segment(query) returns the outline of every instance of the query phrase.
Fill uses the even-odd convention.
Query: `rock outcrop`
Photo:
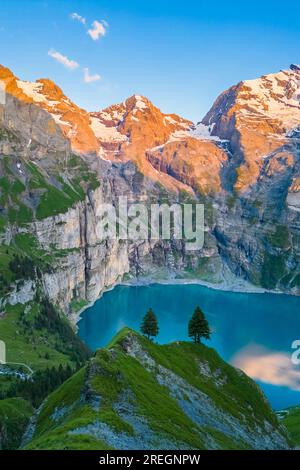
[[[52,81],[41,79],[34,83],[21,81],[5,68],[0,66],[0,83],[5,99],[0,105],[0,238],[10,257],[21,247],[36,264],[37,278],[32,280],[42,287],[49,298],[71,314],[71,303],[84,304],[95,301],[104,289],[116,283],[128,272],[131,276],[191,277],[221,285],[229,280],[242,279],[257,286],[300,294],[299,242],[300,216],[300,174],[299,159],[300,117],[300,71],[295,65],[289,70],[241,83],[229,89],[220,96],[202,122],[196,125],[174,114],[164,114],[145,97],[135,95],[123,102],[99,112],[88,113],[71,102]],[[98,237],[101,203],[111,202],[116,205],[120,196],[127,196],[129,202],[176,202],[183,203],[197,201],[205,204],[206,221],[204,250],[188,252],[183,241],[174,239],[159,241],[143,240],[139,241],[103,240]],[[10,286],[15,303],[19,298],[14,285],[5,287],[5,297],[10,296]],[[30,237],[30,243],[24,244],[24,237]]]
[[[258,386],[240,370],[235,369],[224,362],[214,350],[202,345],[181,342],[157,346],[131,330],[123,329],[112,341],[107,349],[99,350],[86,366],[60,388],[49,396],[39,411],[31,440],[26,443],[26,449],[76,449],[84,439],[85,449],[117,449],[122,450],[167,449],[288,449],[290,444],[285,428],[279,424],[278,420]]]

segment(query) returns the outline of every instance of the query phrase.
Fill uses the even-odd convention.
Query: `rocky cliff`
[[[225,193],[219,200],[219,208],[214,233],[217,239],[221,255],[236,274],[247,278],[253,283],[271,289],[277,288],[299,293],[299,183],[300,68],[292,64],[291,69],[268,75],[255,80],[247,80],[231,88],[220,96],[202,122],[210,126],[213,134],[228,141],[229,156],[228,163],[222,170],[222,184]]]
[[[2,261],[1,270],[1,303],[3,307],[17,301],[28,302],[40,288],[69,315],[97,298],[103,290],[121,280],[127,272],[131,276],[196,278],[216,284],[250,282],[256,286],[300,294],[299,240],[300,216],[299,181],[300,69],[294,66],[289,70],[240,83],[222,94],[202,122],[196,125],[174,114],[164,114],[144,97],[135,95],[122,103],[98,112],[88,113],[71,102],[53,82],[42,79],[32,83],[21,81],[4,67],[0,67],[0,83],[4,99],[0,106],[0,229]],[[100,207],[103,202],[117,203],[118,196],[127,196],[130,202],[186,202],[197,201],[205,203],[206,222],[205,245],[202,251],[187,252],[183,240],[133,242],[99,239]],[[17,256],[31,260],[34,267],[33,276],[19,276],[12,270]]]
[[[286,449],[290,446],[286,430],[278,421],[258,386],[242,372],[226,364],[215,351],[203,345],[180,342],[159,346],[130,330],[124,328],[106,349],[99,350],[87,365],[47,398],[36,414],[30,428],[30,435],[26,432],[23,446],[27,449],[116,449],[121,450],[150,449]]]

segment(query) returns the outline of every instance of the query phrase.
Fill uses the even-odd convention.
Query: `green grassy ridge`
[[[113,409],[113,405],[124,386],[130,386],[139,391],[139,398],[143,397],[143,402],[151,397],[151,403],[158,400],[165,413],[161,413],[161,408],[157,409],[155,417],[160,420],[162,425],[160,432],[165,428],[174,435],[175,440],[179,432],[174,427],[173,418],[177,419],[187,434],[186,438],[191,446],[203,447],[202,441],[194,437],[191,431],[193,424],[184,414],[164,390],[154,380],[136,360],[119,354],[117,364],[111,364],[107,359],[111,354],[103,350],[96,354],[94,362],[103,370],[103,375],[94,377],[92,381],[93,389],[104,398],[100,411],[94,411],[91,407],[78,404],[59,422],[54,422],[51,418],[56,409],[76,403],[84,386],[85,382],[80,382],[87,370],[81,372],[82,376],[71,379],[50,396],[38,419],[37,433],[32,443],[28,445],[27,449],[56,448],[60,440],[68,436],[69,431],[85,426],[99,420],[107,424],[117,432],[125,432],[132,435],[133,431],[129,424],[121,419]],[[129,384],[118,381],[118,376],[120,369],[124,373]],[[70,400],[68,392],[71,388],[76,401]],[[97,449],[108,448],[106,443],[103,448],[100,441]],[[138,380],[141,386],[135,385]],[[77,445],[71,449],[78,449]]]
[[[254,426],[257,421],[253,420],[252,411],[249,411],[249,405],[257,414],[269,420],[272,424],[276,425],[278,421],[276,417],[258,385],[245,374],[241,371],[239,372],[233,367],[224,361],[215,350],[202,344],[195,344],[183,341],[171,343],[166,345],[158,345],[148,341],[147,339],[139,335],[139,340],[144,347],[157,364],[171,370],[177,375],[183,378],[189,383],[215,399],[221,406],[225,410],[235,417],[240,418],[240,413],[248,417],[250,423]],[[200,359],[208,362],[212,373],[221,369],[223,374],[228,377],[227,383],[223,385],[224,397],[220,396],[219,389],[216,388],[212,381],[203,381],[199,375],[195,355],[198,355]],[[113,340],[112,345],[122,344],[122,342],[129,333],[137,334],[126,328],[121,330],[115,340]],[[237,411],[235,398],[241,398],[242,395],[244,402],[239,411]]]
[[[171,370],[191,384],[213,398],[216,403],[224,410],[239,419],[242,415],[246,416],[250,424],[254,427],[257,422],[249,408],[253,409],[258,417],[263,416],[263,420],[258,418],[262,423],[265,418],[275,426],[277,423],[277,419],[258,385],[244,373],[238,373],[236,369],[221,359],[218,353],[213,349],[201,344],[196,345],[188,342],[180,342],[162,346],[151,343],[146,348],[155,362]],[[227,383],[223,385],[222,389],[224,393],[220,394],[219,389],[215,387],[212,381],[203,381],[198,373],[197,364],[194,359],[195,353],[203,360],[208,362],[213,373],[220,369],[228,379]],[[237,410],[236,403],[236,399],[241,399],[242,397],[243,401]],[[142,337],[141,340],[145,346],[145,338]]]
[[[18,233],[11,242],[11,246],[15,248],[16,253],[27,256],[33,260],[36,266],[38,266],[41,270],[48,269],[52,270],[56,265],[59,261],[67,256],[71,253],[80,251],[80,248],[59,249],[54,246],[47,250],[41,247],[37,238],[33,234],[25,233]]]
[[[13,449],[18,447],[22,436],[33,412],[33,409],[30,403],[21,398],[9,398],[11,399],[0,400],[0,422],[1,426],[0,433],[0,450],[9,449]]]
[[[36,438],[25,447],[29,450],[32,449],[37,450],[41,449],[56,450],[87,450],[108,449],[109,447],[103,442],[98,440],[91,436],[83,435],[69,435],[68,432],[77,426],[81,426],[93,421],[97,416],[88,406],[80,406],[79,402],[81,393],[85,385],[87,366],[85,366],[76,373],[48,397],[39,415],[35,434]],[[67,411],[67,416],[57,421],[50,419],[56,409],[63,409],[65,407]],[[78,405],[72,412],[72,408],[78,403]]]
[[[165,345],[157,345],[129,329],[124,327],[104,349],[99,350],[87,365],[49,396],[40,413],[34,438],[28,445],[27,449],[61,449],[63,440],[66,449],[81,449],[84,441],[85,449],[108,449],[108,444],[86,435],[82,436],[72,435],[70,431],[81,428],[98,421],[107,424],[116,434],[123,433],[129,436],[135,436],[135,429],[117,413],[115,406],[124,391],[130,391],[134,400],[134,412],[145,419],[149,427],[159,439],[167,439],[190,448],[204,449],[207,435],[211,436],[222,449],[243,449],[247,447],[244,443],[208,426],[199,427],[186,415],[167,387],[158,383],[155,372],[147,369],[136,359],[127,354],[123,346],[129,335],[135,335],[142,348],[155,362],[155,370],[160,366],[167,368],[198,390],[206,393],[218,408],[243,422],[247,421],[249,428],[254,428],[258,424],[263,424],[265,420],[271,423],[275,428],[279,427],[278,421],[257,385],[252,380],[223,361],[214,350],[205,346],[184,342],[178,342]],[[198,371],[199,361],[206,361],[209,365],[212,374],[219,370],[229,379],[220,389],[215,383],[212,376],[204,379]],[[100,406],[97,410],[81,397],[88,391],[90,396],[100,397]],[[63,410],[62,415],[53,419],[57,410]]]
[[[20,395],[29,399],[36,404],[54,388],[56,383],[62,383],[61,377],[65,378],[81,364],[86,361],[90,353],[70,326],[67,319],[54,312],[51,317],[44,318],[41,301],[37,299],[24,305],[18,304],[14,306],[6,305],[4,314],[0,319],[0,337],[6,346],[6,362],[24,363],[34,371],[32,378],[35,383],[31,385],[23,383],[16,375],[0,375],[0,397],[5,398]],[[17,370],[28,373],[28,370],[8,364],[5,368],[8,372]],[[45,383],[47,375],[52,377],[51,382]]]
[[[0,403],[6,399],[12,399],[16,397],[22,397],[36,408],[50,393],[72,375],[76,369],[84,364],[90,356],[90,352],[71,328],[67,319],[56,312],[53,306],[48,307],[48,311],[43,313],[41,300],[37,299],[24,305],[18,304],[14,306],[7,305],[4,314],[0,319],[0,339],[5,342],[7,366],[1,366],[6,374],[0,374]],[[8,363],[24,363],[34,371],[29,380],[23,380],[12,372],[29,373],[28,369],[21,366]],[[0,414],[0,438],[1,430],[5,424],[5,418]],[[51,309],[52,313],[47,312]],[[18,429],[18,423],[15,428]]]
[[[298,407],[292,407],[282,411],[278,413],[282,423],[287,429],[291,437],[291,439],[295,447],[300,445],[300,406],[296,406]]]
[[[99,185],[96,175],[90,170],[80,157],[73,155],[67,161],[64,167],[60,162],[49,180],[41,171],[38,167],[31,162],[27,162],[27,167],[31,175],[30,188],[44,191],[40,198],[39,204],[36,209],[36,217],[40,220],[47,217],[67,212],[73,206],[84,199],[88,189],[96,189]],[[66,177],[61,177],[63,173]]]
[[[57,315],[57,322],[63,325],[64,331],[68,331],[68,342],[59,332],[55,322],[55,328],[37,327],[37,321],[41,312],[41,302],[37,300],[24,304],[18,304],[14,306],[8,305],[5,308],[5,312],[0,321],[1,340],[5,342],[7,355],[7,362],[20,362],[25,363],[34,370],[42,370],[48,368],[55,367],[60,364],[66,366],[68,363],[71,367],[75,365],[74,353],[78,352],[79,357],[81,357],[80,349],[83,347],[81,341],[74,332],[66,319]],[[82,361],[88,357],[88,353],[82,354]]]
[[[88,190],[95,190],[100,184],[96,175],[79,156],[73,155],[67,157],[51,155],[54,160],[51,169],[45,170],[28,160],[14,157],[0,157],[0,205],[4,211],[0,225],[0,230],[3,230],[6,224],[26,225],[36,219],[40,220],[66,212],[77,203],[85,199]],[[15,168],[16,163],[21,164],[22,174],[18,173]]]

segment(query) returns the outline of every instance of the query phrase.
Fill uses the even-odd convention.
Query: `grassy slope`
[[[40,309],[39,304],[33,302],[23,305],[19,304],[15,306],[7,306],[5,316],[0,319],[0,323],[1,339],[6,343],[7,362],[22,362],[27,364],[34,370],[44,369],[48,367],[56,366],[60,364],[65,365],[71,362],[70,358],[66,351],[58,334],[45,329],[36,329],[34,326],[34,319],[38,314]]]
[[[10,398],[12,399],[0,400],[0,421],[1,425],[0,430],[0,449],[9,449],[16,448],[19,443],[26,426],[33,411],[32,406],[26,401],[20,398]]]
[[[71,155],[67,156],[53,153],[47,159],[48,168],[42,168],[26,158],[20,156],[4,156],[0,154],[0,300],[11,292],[14,284],[21,283],[26,279],[33,277],[31,272],[27,274],[16,268],[12,268],[12,263],[17,257],[33,267],[35,281],[39,283],[39,272],[52,271],[71,250],[60,250],[53,246],[51,250],[46,251],[40,247],[37,239],[31,234],[26,232],[29,223],[35,220],[65,212],[76,203],[84,199],[88,189],[95,189],[99,184],[96,176],[79,156]],[[31,302],[26,305],[7,306],[0,310],[0,339],[6,343],[7,351],[7,360],[15,362],[25,362],[35,370],[71,363],[70,355],[58,334],[52,331],[41,330],[34,327],[34,320],[40,309],[38,302]],[[24,144],[20,138],[10,131],[0,128],[0,140],[12,148],[14,154],[18,155],[18,150],[22,151]],[[7,228],[11,229],[12,236],[9,244],[1,243],[1,235]],[[11,380],[0,376],[0,391],[3,391]],[[24,233],[15,233],[21,228]]]
[[[4,230],[6,224],[13,224],[24,227],[35,219],[40,219],[66,212],[70,208],[79,201],[84,200],[88,189],[95,189],[100,185],[95,173],[90,170],[80,157],[73,155],[68,157],[60,155],[53,155],[49,157],[52,167],[46,170],[26,159],[19,157],[0,156],[0,201],[1,211],[0,230]],[[21,170],[17,171],[17,164]]]
[[[68,432],[98,421],[105,423],[116,433],[123,433],[128,436],[134,436],[135,432],[130,423],[122,418],[114,407],[124,390],[130,390],[135,398],[135,409],[138,414],[146,419],[148,426],[160,438],[193,448],[205,448],[205,436],[211,435],[221,448],[246,448],[244,443],[235,441],[226,435],[208,427],[198,428],[183,411],[166,387],[158,383],[154,373],[148,371],[134,358],[125,353],[121,344],[128,334],[128,330],[124,328],[105,349],[100,350],[87,366],[71,378],[57,390],[50,395],[40,414],[34,439],[27,447],[31,449],[64,449],[90,448],[106,449],[109,444],[97,440],[91,435],[72,436]],[[202,345],[181,342],[162,346],[156,345],[137,335],[139,341],[143,348],[156,362],[171,370],[190,384],[209,395],[218,407],[236,417],[246,419],[250,428],[258,422],[262,423],[265,419],[277,426],[276,417],[253,381],[224,362],[215,351]],[[212,373],[218,369],[229,378],[228,383],[220,390],[212,380],[202,378],[197,368],[199,360],[208,362]],[[101,405],[98,410],[82,399],[82,393],[88,387],[95,396],[101,397]],[[63,410],[63,416],[53,418],[58,409]]]
[[[1,398],[16,396],[11,392],[20,383],[20,379],[15,375],[6,375],[14,371],[29,373],[27,369],[22,366],[10,364],[9,362],[27,364],[33,371],[33,381],[36,377],[35,373],[54,368],[58,371],[58,367],[69,367],[73,370],[88,357],[88,352],[82,344],[80,340],[68,324],[66,319],[63,318],[60,320],[65,327],[63,335],[53,329],[43,328],[37,328],[35,322],[41,312],[41,305],[35,302],[31,302],[24,305],[19,304],[15,306],[7,306],[5,315],[0,320],[0,339],[5,342],[6,348],[6,356],[7,366],[1,366],[6,373],[5,375],[0,374],[0,394]],[[43,392],[41,392],[41,399],[43,396]]]
[[[31,278],[39,285],[40,273],[52,271],[71,250],[60,250],[53,246],[50,251],[46,251],[40,247],[37,239],[30,232],[30,224],[34,221],[65,212],[79,202],[85,199],[88,190],[92,190],[100,185],[95,175],[78,155],[62,155],[53,153],[45,160],[36,164],[22,156],[24,144],[18,136],[11,132],[0,128],[0,141],[12,149],[12,155],[0,155],[0,300],[9,294],[16,286]],[[55,321],[55,328],[40,327],[35,323],[42,310],[40,301],[37,299],[24,305],[19,304],[14,306],[8,304],[0,309],[0,339],[6,343],[7,361],[24,363],[32,368],[34,373],[50,369],[64,376],[58,367],[73,369],[89,356],[77,336],[73,333],[63,317]],[[13,392],[20,384],[20,379],[15,375],[6,375],[12,371],[29,372],[25,368],[11,364],[4,367],[5,374],[0,374],[0,398],[15,396]],[[32,379],[41,384],[39,395],[42,399],[43,389],[46,394],[47,386],[34,374]],[[1,238],[8,229],[12,237],[1,244]],[[5,430],[5,416],[0,413],[0,429]],[[6,406],[7,400],[1,400],[0,408]],[[53,384],[49,382],[49,388],[53,391]],[[17,430],[18,422],[14,421]],[[20,260],[19,266],[16,260]]]
[[[77,367],[78,363],[82,363],[88,356],[88,352],[68,324],[66,319],[57,320],[63,325],[63,334],[53,328],[38,328],[35,323],[41,312],[41,303],[31,302],[24,305],[7,306],[5,315],[0,320],[0,339],[6,343],[6,360],[8,364],[1,367],[6,374],[0,374],[0,396],[5,399],[0,401],[0,449],[1,441],[5,440],[5,444],[8,449],[19,445],[26,418],[16,409],[10,425],[8,425],[6,416],[1,410],[12,410],[6,406],[11,402],[18,404],[27,403],[27,409],[24,405],[24,412],[27,418],[32,409],[29,402],[16,397],[23,396],[37,405]],[[33,370],[32,383],[25,382],[15,375],[10,375],[13,371],[18,372],[29,373],[28,369],[19,365],[9,364],[9,362],[26,364]],[[1,437],[1,432],[7,434],[8,427],[10,433],[16,432],[13,438],[9,434],[7,438]],[[22,384],[27,385],[34,391],[28,394],[28,388],[22,388]],[[59,382],[47,382],[54,375]],[[60,380],[61,375],[66,373],[67,367],[71,371]],[[44,373],[46,382],[39,374]]]
[[[291,437],[292,441],[295,446],[300,446],[300,407],[292,407],[280,413],[281,417],[283,415],[282,422],[286,427],[288,430]]]

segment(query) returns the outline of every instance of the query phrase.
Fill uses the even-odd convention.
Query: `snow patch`
[[[145,102],[143,97],[139,95],[135,95],[135,101],[136,99],[135,108],[133,111],[133,115],[134,114],[138,111],[142,111],[148,108],[147,104]]]
[[[124,142],[128,140],[127,136],[124,135],[119,132],[118,131],[115,127],[108,127],[97,118],[95,117],[91,117],[91,122],[90,126],[92,129],[94,133],[97,138],[104,142],[110,142],[115,143],[120,142]]]
[[[173,116],[168,115],[164,117],[164,124],[167,125],[171,124],[172,125],[179,126],[184,129],[188,129],[190,126],[190,124],[181,120],[180,118],[177,120],[172,117]]]
[[[43,86],[42,83],[38,83],[34,82],[34,83],[18,80],[17,81],[17,85],[23,92],[25,94],[36,102],[40,103],[44,103],[50,107],[54,107],[56,105],[61,103],[59,101],[51,100],[47,99],[44,94],[43,96],[42,90]]]
[[[61,118],[63,117],[62,114],[57,114],[51,113],[51,115],[54,119],[57,124],[64,126],[72,127],[70,123],[66,121],[65,121]]]
[[[243,81],[244,86],[239,93],[238,101],[243,107],[239,112],[247,116],[254,112],[261,117],[264,116],[281,122],[285,126],[287,131],[292,129],[300,124],[300,77],[299,70],[286,70],[278,73],[266,75],[258,79]]]
[[[221,139],[217,136],[211,135],[215,124],[210,124],[212,125],[207,126],[199,122],[194,128],[190,128],[187,130],[182,130],[176,131],[171,134],[169,139],[166,143],[183,140],[189,137],[195,138],[201,140],[208,140],[218,142],[227,142],[227,140]]]
[[[179,123],[172,118],[173,117],[167,116],[165,117],[164,118],[164,124],[166,125],[171,124],[176,125]]]
[[[107,110],[100,113],[101,118],[104,120],[111,121],[111,120],[120,122],[124,119],[125,111],[126,113],[125,109],[115,109],[111,110]]]
[[[215,123],[213,123],[208,126],[201,123],[198,123],[195,128],[190,130],[187,134],[189,137],[193,137],[202,140],[208,140],[220,142],[227,142],[226,140],[222,139],[221,140],[218,136],[212,135],[213,128],[214,130]]]
[[[136,107],[140,109],[146,109],[147,107],[147,105],[144,100],[140,95],[135,95],[136,101]]]

